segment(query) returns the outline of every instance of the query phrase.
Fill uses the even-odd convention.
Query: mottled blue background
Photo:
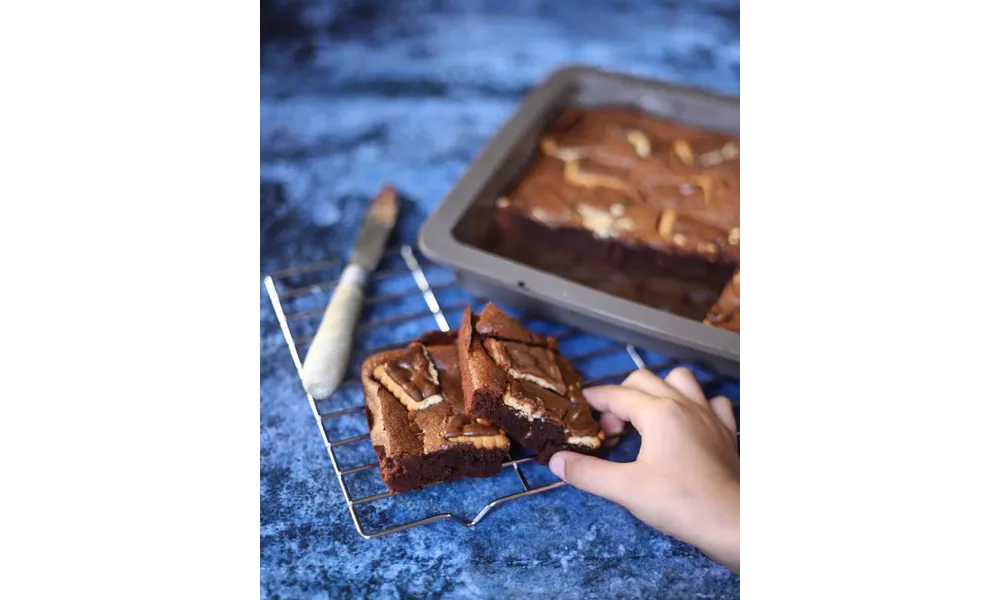
[[[693,2],[440,2],[420,1],[343,2],[263,0],[261,10],[261,276],[283,267],[345,255],[365,205],[382,181],[392,181],[406,197],[395,241],[414,241],[418,227],[529,89],[560,64],[585,63],[648,75],[733,94],[739,94],[739,4],[728,0]],[[498,508],[472,531],[447,521],[365,541],[355,531],[263,286],[261,290],[261,598],[507,598],[738,598],[740,580],[689,546],[652,531],[616,505],[566,487]],[[375,530],[444,508],[469,518],[490,498],[520,489],[510,469],[494,480],[459,482],[362,506],[364,526]],[[359,331],[359,349],[401,339],[436,325],[428,318]],[[458,305],[469,300],[445,270],[428,266],[428,277],[439,290],[441,304]],[[368,320],[423,311],[423,300],[415,298],[371,305],[365,314]],[[578,365],[589,378],[629,367],[628,355],[617,351]],[[391,294],[412,289],[414,280],[404,273],[374,283],[369,294]],[[609,345],[607,341],[579,334],[563,343],[567,354],[586,354]],[[373,470],[352,480],[351,491],[359,496],[384,490]],[[365,443],[337,454],[347,467],[373,460]],[[361,418],[328,423],[331,437],[365,431]],[[324,294],[288,298],[286,310],[299,311],[322,306]],[[286,290],[336,276],[333,270],[280,281]],[[361,402],[358,390],[349,386],[329,403],[329,410]],[[526,469],[533,485],[553,481],[545,468]],[[306,334],[318,320],[306,318],[293,322],[294,335]],[[619,460],[636,451],[634,436],[614,452]],[[398,256],[387,256],[388,268],[402,266]],[[738,401],[738,384],[722,388]],[[457,312],[445,313],[454,327]]]

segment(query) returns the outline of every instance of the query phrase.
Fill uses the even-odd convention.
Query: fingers
[[[703,404],[708,403],[699,383],[694,375],[689,369],[682,367],[677,367],[670,372],[665,379],[666,384],[690,399]]]
[[[700,384],[692,372],[688,368],[676,367],[665,379],[666,383],[688,398],[696,402],[708,404],[713,412],[723,425],[737,436],[737,426],[731,403],[728,399],[722,396],[717,396],[708,401],[705,396]]]
[[[641,433],[643,417],[659,400],[644,392],[628,387],[612,385],[594,387],[583,390],[583,394],[592,407],[604,413],[610,413],[622,421],[632,422]]]
[[[735,435],[737,434],[737,426],[731,402],[728,398],[721,396],[715,396],[708,402],[713,411],[720,421]]]
[[[579,489],[608,499],[614,502],[625,505],[634,494],[632,493],[639,479],[633,475],[634,465],[630,463],[616,463],[589,456],[567,451],[557,452],[550,460],[549,467],[556,476]]]
[[[592,407],[606,414],[602,418],[602,425],[606,434],[621,432],[625,421],[632,422],[642,434],[642,415],[663,398],[675,398],[679,395],[707,406],[707,401],[699,383],[690,370],[678,366],[664,380],[646,369],[640,369],[633,372],[618,386],[613,385],[592,387],[583,390],[584,395]]]
[[[678,392],[689,399],[702,403],[708,403],[704,393],[697,379],[689,369],[682,367],[676,367],[666,377],[662,379],[647,369],[640,369],[633,372],[621,383],[622,387],[629,387],[657,397],[669,397]]]
[[[606,447],[614,447],[619,441],[617,437],[610,437],[619,435],[624,431],[625,425],[624,421],[612,413],[607,412],[601,414],[600,423],[602,429],[606,436],[606,438],[603,444]]]
[[[650,371],[645,369],[640,369],[632,372],[622,383],[622,386],[635,389],[656,397],[668,396],[675,392],[665,381]]]

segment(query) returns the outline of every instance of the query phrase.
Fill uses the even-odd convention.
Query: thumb
[[[579,489],[603,497],[619,504],[625,505],[631,495],[636,479],[631,473],[633,465],[629,463],[617,463],[590,456],[562,450],[553,455],[549,463],[549,468],[556,476]]]

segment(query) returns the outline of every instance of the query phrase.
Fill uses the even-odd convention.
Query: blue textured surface
[[[414,241],[418,227],[531,86],[563,62],[581,62],[649,75],[729,93],[739,93],[739,3],[616,2],[586,3],[526,2],[262,2],[261,108],[261,273],[345,254],[366,203],[382,181],[392,181],[407,198],[397,231],[399,241]],[[567,487],[499,507],[472,531],[448,520],[367,541],[356,533],[265,292],[261,289],[261,596],[268,598],[391,597],[738,598],[740,580],[689,546],[655,532],[615,505]],[[359,507],[366,528],[377,529],[444,509],[469,518],[491,498],[521,489],[509,468],[498,478],[443,485]],[[361,331],[356,344],[364,348],[409,337],[436,326],[429,318]],[[632,364],[622,351],[577,363],[587,378],[627,368]],[[449,272],[428,265],[428,275],[443,305],[470,300],[460,289],[448,286]],[[368,319],[425,311],[421,297],[371,306]],[[563,342],[566,353],[583,355],[611,342],[579,334]],[[374,283],[371,294],[413,290],[413,279],[403,273]],[[345,467],[372,461],[371,447],[362,442],[337,453]],[[373,470],[350,479],[351,492],[360,495],[384,490]],[[341,437],[365,431],[362,416],[329,422],[329,435]],[[309,295],[287,301],[286,311],[321,307],[325,295]],[[360,403],[359,390],[348,387],[323,409]],[[553,480],[546,469],[532,465],[526,473],[535,485]],[[620,460],[634,454],[638,441],[634,436],[613,453]],[[329,272],[283,281],[289,287],[334,276]],[[316,319],[295,320],[292,333],[306,334]],[[738,400],[738,384],[721,390]],[[403,266],[396,255],[388,266]],[[446,315],[454,326],[457,312]]]

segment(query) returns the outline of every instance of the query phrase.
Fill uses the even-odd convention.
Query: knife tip
[[[394,187],[388,184],[383,184],[373,202],[372,213],[383,222],[390,223],[394,221],[398,208],[399,200],[397,192]]]

